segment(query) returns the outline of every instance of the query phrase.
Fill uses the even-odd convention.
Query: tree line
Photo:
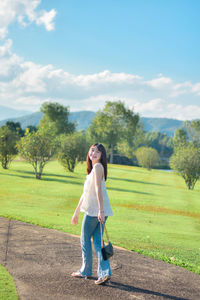
[[[108,152],[109,163],[116,163],[134,165],[139,165],[150,170],[154,167],[170,167],[183,177],[189,190],[193,189],[196,182],[200,176],[200,120],[193,121],[185,123],[185,127],[176,131],[173,138],[159,132],[146,132],[138,114],[132,109],[127,108],[123,102],[119,101],[113,102],[107,101],[103,109],[98,111],[90,126],[87,131],[76,131],[76,125],[69,121],[69,108],[58,103],[51,102],[42,104],[40,111],[44,114],[38,127],[29,126],[23,131],[19,122],[8,122],[0,128],[0,160],[3,168],[7,169],[9,164],[18,154],[26,160],[33,166],[36,178],[41,179],[43,170],[47,162],[53,158],[57,158],[64,168],[73,172],[78,161],[84,161],[88,150],[88,147],[96,142],[100,142],[104,144]]]

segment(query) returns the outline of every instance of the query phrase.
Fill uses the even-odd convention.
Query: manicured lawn
[[[0,266],[0,299],[3,300],[17,300],[18,298],[15,285],[13,280],[11,276],[7,271],[1,264]]]
[[[108,219],[108,230],[113,244],[159,259],[184,267],[200,274],[200,183],[198,182],[193,191],[188,191],[182,178],[170,172],[158,170],[148,171],[142,168],[116,165],[108,165],[108,179],[106,183],[114,215]],[[71,226],[71,217],[82,193],[85,176],[85,164],[79,164],[76,168],[74,173],[65,172],[56,160],[46,166],[42,180],[35,180],[31,165],[24,162],[13,162],[8,170],[0,169],[0,216],[7,217],[75,234],[80,234],[82,215],[81,213],[79,225]]]

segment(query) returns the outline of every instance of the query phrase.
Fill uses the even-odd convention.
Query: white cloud
[[[200,106],[196,105],[186,105],[186,106],[174,104],[172,103],[167,106],[167,108],[169,117],[170,116],[177,119],[182,120],[200,119]]]
[[[31,62],[26,62],[21,64],[21,71],[17,77],[13,80],[13,85],[17,88],[23,88],[25,93],[44,93],[48,90],[47,89],[44,79],[47,74],[49,68],[48,66],[44,67],[33,63]]]
[[[94,87],[94,83],[96,87],[96,85],[101,85],[103,82],[104,86],[106,83],[110,84],[114,83],[115,84],[120,84],[120,85],[125,83],[126,85],[131,84],[129,85],[134,84],[134,82],[142,79],[142,77],[135,75],[123,73],[112,73],[108,70],[106,70],[104,71],[96,74],[88,75],[80,75],[75,78],[74,77],[75,82],[81,86],[88,87]]]
[[[146,84],[152,87],[153,88],[158,89],[162,89],[169,86],[171,83],[172,85],[172,79],[167,77],[165,77],[161,74],[159,74],[159,77],[148,81],[146,81]]]
[[[176,84],[172,87],[172,91],[171,92],[170,97],[176,97],[182,95],[191,93],[193,86],[191,82],[189,81],[186,82],[178,84]]]
[[[159,113],[163,113],[163,108],[165,104],[165,101],[163,99],[157,98],[158,99],[153,99],[147,102],[142,103],[140,102],[136,102],[134,106],[136,111],[142,114],[155,114],[156,111],[157,115]]]
[[[52,10],[48,12],[44,11],[42,12],[41,16],[36,19],[36,24],[39,25],[44,24],[45,27],[47,31],[51,31],[54,30],[54,25],[53,21],[56,15],[56,12],[53,8]]]
[[[16,76],[17,73],[19,72],[20,64],[23,60],[19,57],[11,52],[12,41],[11,40],[7,40],[4,45],[0,46],[0,85],[1,83],[2,82],[9,81]]]
[[[29,110],[38,110],[44,101],[56,101],[69,106],[72,111],[85,110],[91,110],[96,111],[104,106],[105,101],[115,101],[120,100],[124,101],[126,105],[132,108],[143,116],[156,117],[163,117],[183,119],[189,119],[200,118],[199,93],[200,95],[200,83],[193,84],[189,81],[180,83],[160,75],[156,78],[146,80],[142,77],[136,74],[128,74],[123,72],[113,73],[108,70],[94,74],[78,75],[71,74],[62,69],[58,69],[51,65],[40,65],[30,61],[25,61],[20,57],[12,53],[12,40],[7,40],[0,48],[0,104],[2,105]],[[187,95],[188,99],[185,104],[183,101],[183,95]]]
[[[139,102],[135,103],[134,107],[136,112],[143,116],[150,117],[171,118],[175,119],[184,120],[199,119],[200,117],[200,106],[196,105],[188,105],[184,106],[181,104],[168,103],[166,100],[162,99],[153,99],[149,101],[144,103]]]
[[[7,56],[7,55],[11,55],[11,52],[12,40],[8,39],[5,43],[4,45],[0,46],[0,56],[1,58]]]
[[[38,25],[44,25],[47,31],[54,30],[54,24],[53,22],[57,12],[53,9],[49,11],[41,10],[37,9],[41,1],[42,0],[1,0],[0,3],[0,40],[6,37],[8,33],[8,29],[9,25],[16,21],[23,26],[27,26],[29,24],[34,22]]]
[[[193,84],[192,90],[193,92],[200,96],[200,82],[198,84],[197,82],[194,86]]]
[[[33,96],[29,96],[23,97],[23,96],[21,97],[19,96],[16,101],[16,104],[19,106],[27,107],[28,105],[29,109],[35,110],[34,109],[36,105],[39,107],[43,104],[41,103],[47,102],[51,102],[55,99],[47,98],[42,99],[41,97]],[[59,100],[58,98],[58,102],[60,102]]]

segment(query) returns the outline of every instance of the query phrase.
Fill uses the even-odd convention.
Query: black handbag
[[[104,260],[108,260],[109,258],[113,256],[114,252],[112,244],[109,239],[105,224],[104,223],[104,228],[106,233],[107,241],[108,239],[108,244],[104,246],[103,245],[103,240],[102,227],[102,223],[100,223],[101,235],[101,249],[102,255]]]

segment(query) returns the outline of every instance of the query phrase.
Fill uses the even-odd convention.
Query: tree
[[[170,163],[170,167],[176,171],[179,175],[183,177],[187,186],[189,190],[194,188],[195,185],[197,181],[200,177],[200,150],[199,148],[195,148],[192,143],[191,143],[186,146],[185,147],[176,149],[175,153],[171,156]]]
[[[174,146],[174,153],[170,160],[170,164],[171,168],[175,170],[177,173],[183,177],[188,188],[189,189],[193,189],[197,181],[200,177],[200,120],[195,120],[193,121],[185,121],[183,129],[178,129],[175,133],[174,140],[173,138]]]
[[[156,150],[150,147],[141,147],[139,148],[138,148],[135,154],[139,165],[150,170],[154,167],[158,165],[160,160],[158,153]]]
[[[16,131],[12,131],[8,126],[4,125],[0,128],[0,158],[1,164],[4,169],[8,169],[8,166],[9,164],[14,158],[17,154],[17,152],[16,143],[19,138],[19,136],[17,132]]]
[[[166,134],[160,132],[156,132],[150,131],[151,132],[146,132],[145,135],[144,139],[145,141],[143,145],[140,146],[143,146],[150,147],[157,150],[158,153],[160,158],[160,167],[163,168],[169,168],[169,159],[173,152],[173,141],[172,137],[171,137]]]
[[[124,155],[129,159],[133,160],[135,156],[135,152],[139,146],[146,144],[145,143],[145,137],[144,124],[140,122],[137,123],[136,128],[134,135],[131,137],[130,135],[130,140],[125,139],[121,141],[121,142],[117,144],[117,151],[120,155]]]
[[[78,132],[67,136],[63,134],[60,138],[60,150],[58,155],[58,159],[61,164],[63,165],[63,167],[71,172],[73,172],[76,164],[78,161],[82,161],[86,160],[86,157],[89,146],[86,140],[86,137],[84,133]]]
[[[44,114],[41,120],[41,126],[45,126],[46,123],[49,128],[49,124],[51,124],[52,130],[53,132],[54,130],[55,135],[64,134],[69,134],[74,132],[75,130],[75,124],[70,122],[69,121],[69,107],[62,106],[61,104],[57,103],[49,102],[45,102],[47,103],[43,103],[40,110]]]
[[[185,147],[186,146],[188,142],[188,138],[186,130],[182,129],[177,129],[175,132],[173,140],[173,143],[175,151],[176,151],[176,149]]]
[[[145,145],[152,148],[156,149],[160,156],[161,157],[169,157],[172,155],[173,151],[173,139],[169,136],[166,134],[159,132],[155,132],[151,131],[153,132],[146,132],[145,137]]]
[[[38,129],[39,128],[33,125],[28,125],[30,126],[27,126],[26,130],[30,131],[29,132],[29,133],[32,132],[36,132]]]
[[[188,131],[188,136],[190,141],[192,141],[193,145],[196,147],[200,147],[200,120],[196,120],[192,121],[187,121],[185,122],[187,131]]]
[[[96,141],[104,143],[109,150],[110,154],[110,163],[114,162],[113,161],[113,153],[116,146],[124,140],[131,146],[133,142],[133,138],[136,131],[137,125],[139,121],[139,116],[129,109],[125,107],[124,103],[120,101],[116,102],[107,101],[105,106],[103,110],[98,111],[95,118],[94,118],[92,123],[88,130],[91,138]]]
[[[21,127],[21,126],[20,122],[7,121],[5,125],[12,131],[16,133],[21,137],[24,135],[24,131]]]
[[[33,166],[35,174],[36,179],[41,179],[42,174],[44,166],[46,165],[48,161],[52,158],[55,153],[57,145],[53,135],[52,136],[51,127],[43,127],[45,128],[40,127],[37,132],[30,132],[27,130],[24,137],[23,136],[18,144],[19,154],[23,157]]]

